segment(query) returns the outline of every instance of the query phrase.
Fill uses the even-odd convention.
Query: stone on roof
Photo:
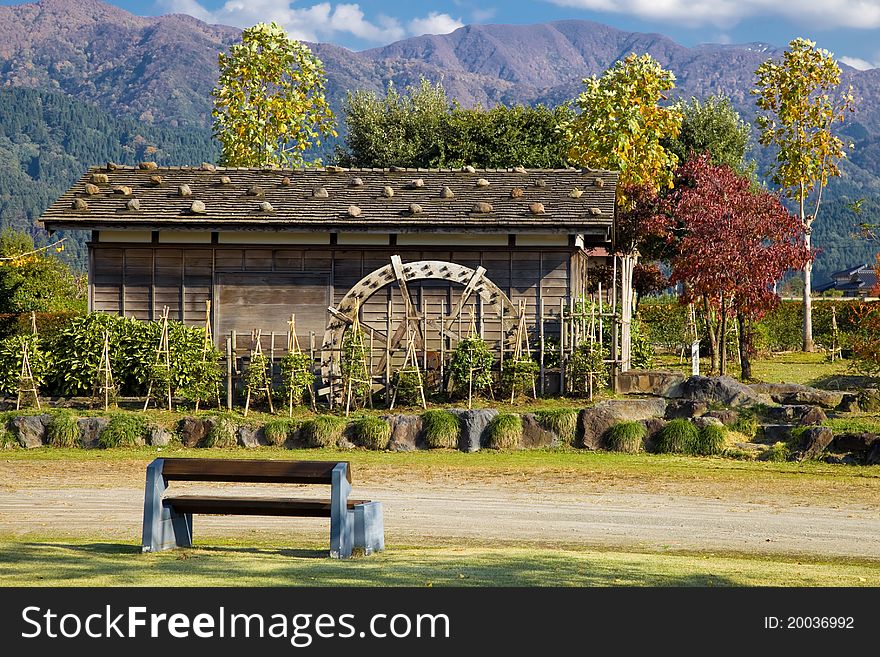
[[[150,161],[144,161],[138,165],[141,170],[154,170],[158,168],[157,163]]]
[[[161,167],[146,174],[138,166],[115,166],[110,170],[93,167],[43,215],[42,221],[51,230],[137,229],[268,230],[285,228],[310,231],[363,230],[362,226],[391,233],[413,231],[479,231],[502,232],[547,231],[592,234],[606,240],[613,223],[617,174],[611,171],[581,170],[529,170],[526,175],[511,168],[477,170],[473,176],[467,170],[387,169],[355,169],[343,175],[330,175],[323,169],[216,168],[216,173],[207,173],[200,167]],[[119,211],[127,199],[138,199],[140,211]],[[110,191],[115,188],[132,190],[125,200]],[[544,205],[544,214],[532,214],[530,204]],[[360,217],[352,217],[347,211],[351,205],[362,211]],[[73,204],[76,198],[87,200],[87,209]],[[108,179],[100,187],[92,182],[94,176]],[[272,212],[261,210],[261,201],[270,204]],[[482,188],[475,184],[481,178],[490,184]],[[262,193],[257,196],[245,194],[258,188]],[[392,189],[392,196],[383,196],[385,187]],[[603,179],[603,187],[596,187],[595,180]]]
[[[534,215],[541,215],[545,213],[545,208],[543,204],[539,202],[535,202],[530,204],[529,209],[530,207],[530,212]]]
[[[132,211],[140,211],[140,201],[136,198],[132,198],[127,201],[126,206],[127,210]]]
[[[362,212],[361,208],[355,205],[350,205],[347,209],[347,214],[351,217],[356,218],[361,216]]]

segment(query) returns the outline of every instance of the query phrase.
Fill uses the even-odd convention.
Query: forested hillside
[[[217,151],[208,129],[189,126],[181,128],[146,125],[134,119],[115,117],[91,105],[59,93],[14,88],[0,90],[0,216],[2,225],[31,232],[38,243],[46,241],[46,235],[35,223],[44,209],[66,190],[91,165],[111,160],[122,164],[134,164],[147,158],[164,165],[197,163],[216,160]],[[80,266],[84,265],[83,236],[76,236],[65,252],[72,262]]]

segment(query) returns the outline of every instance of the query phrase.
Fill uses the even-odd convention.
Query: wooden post
[[[539,382],[542,396],[546,394],[546,390],[545,379],[546,375],[545,366],[545,354],[544,311],[544,300],[542,295],[539,301],[539,315],[538,319],[539,325]]]
[[[385,380],[386,402],[389,405],[391,401],[391,349],[392,321],[393,303],[390,297],[387,303],[386,326],[385,357]]]
[[[275,331],[270,332],[270,346],[269,369],[269,379],[270,383],[274,381],[275,353]]]
[[[505,344],[506,338],[504,327],[504,306],[502,303],[500,306],[500,358],[499,363],[501,371],[503,371],[504,367]]]
[[[440,304],[440,317],[442,330],[440,334],[440,353],[439,376],[439,388],[441,392],[444,389],[445,373],[446,343],[447,339],[445,331],[446,325],[445,299],[441,299]]]
[[[565,367],[566,363],[565,354],[566,343],[565,336],[565,300],[560,298],[559,321],[559,364],[560,370],[560,394],[564,394],[567,392],[566,385]]]
[[[226,352],[226,377],[227,389],[226,402],[227,410],[232,410],[233,404],[233,357],[232,342],[231,338],[226,338],[225,342]]]

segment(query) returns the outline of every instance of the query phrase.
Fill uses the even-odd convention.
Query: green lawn
[[[230,541],[208,547],[141,555],[139,546],[124,542],[44,539],[23,541],[0,539],[0,586],[488,586],[880,586],[880,561],[858,560],[817,560],[787,556],[753,556],[713,553],[678,553],[534,548],[520,545],[429,548],[390,546],[384,553],[343,561],[330,560],[318,543],[298,550],[249,541],[246,547]]]
[[[851,369],[851,361],[837,359],[832,363],[824,353],[817,352],[813,353],[792,352],[772,355],[755,359],[752,363],[753,376],[756,380],[768,383],[794,383],[831,388],[841,388],[864,383],[864,377],[853,376]],[[654,365],[658,368],[679,371],[686,375],[690,375],[691,367],[689,356],[681,363],[679,355],[659,354]],[[738,378],[740,373],[739,363],[728,362],[728,374]],[[710,362],[707,358],[702,358],[701,363],[701,374],[707,374]]]

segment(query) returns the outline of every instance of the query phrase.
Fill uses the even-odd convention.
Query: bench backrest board
[[[332,470],[341,462],[335,461],[301,461],[233,459],[187,458],[163,458],[162,474],[167,480],[186,481],[202,481],[270,483],[332,484]],[[346,462],[347,481],[351,483],[351,466]]]

